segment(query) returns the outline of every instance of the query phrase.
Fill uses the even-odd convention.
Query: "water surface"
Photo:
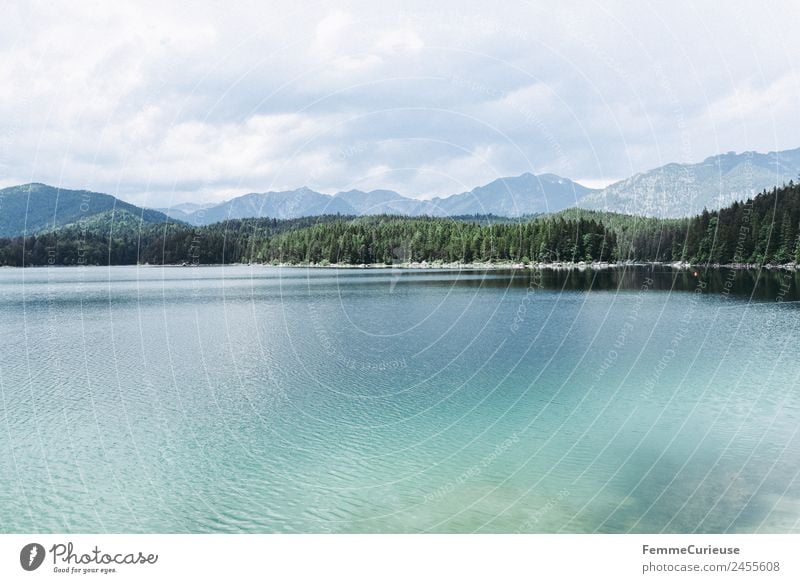
[[[0,532],[797,532],[800,528],[800,416],[798,280],[794,273],[648,270],[476,272],[439,271],[292,269],[241,266],[190,268],[131,267],[0,269]]]

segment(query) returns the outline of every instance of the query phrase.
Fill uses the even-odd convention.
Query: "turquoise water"
[[[681,272],[487,272],[291,269],[240,266],[191,268],[136,267],[0,270],[0,532],[800,532],[800,384],[797,346],[800,320],[796,276]]]

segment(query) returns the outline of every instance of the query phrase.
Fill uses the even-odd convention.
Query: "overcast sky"
[[[800,147],[800,8],[793,2],[395,2],[173,2],[0,2],[0,186],[36,182],[108,192],[139,204],[166,206],[177,202],[219,200],[247,192],[290,189],[305,185],[320,191],[389,188],[415,198],[460,192],[502,176],[552,172],[595,187],[672,161],[689,162],[731,150],[778,150]]]

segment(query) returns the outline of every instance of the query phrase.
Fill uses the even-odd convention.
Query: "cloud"
[[[397,0],[379,4],[364,2],[237,2],[226,6],[216,2],[10,3],[0,24],[0,185],[36,181],[111,192],[138,203],[162,206],[168,201],[223,199],[242,192],[308,185],[328,193],[348,187],[393,188],[412,197],[463,191],[506,174],[554,172],[596,184],[672,161],[696,160],[727,150],[774,150],[799,146],[798,77],[794,56],[800,52],[797,11],[786,1],[760,6],[734,1],[723,11],[689,2],[661,6],[621,3],[562,3],[556,8],[516,2],[494,8],[478,1],[429,3]]]

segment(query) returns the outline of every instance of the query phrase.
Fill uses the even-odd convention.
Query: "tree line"
[[[465,217],[449,218],[382,216],[357,217],[330,215],[287,220],[267,219],[238,219],[197,227],[174,222],[152,225],[144,224],[133,214],[96,215],[89,220],[31,236],[0,239],[0,265],[14,266],[45,265],[80,265],[273,263],[353,264],[425,262],[502,262],[685,261],[695,264],[758,264],[800,262],[800,186],[793,183],[766,191],[746,201],[684,219],[661,219],[572,209],[552,215],[515,220],[492,217]]]

